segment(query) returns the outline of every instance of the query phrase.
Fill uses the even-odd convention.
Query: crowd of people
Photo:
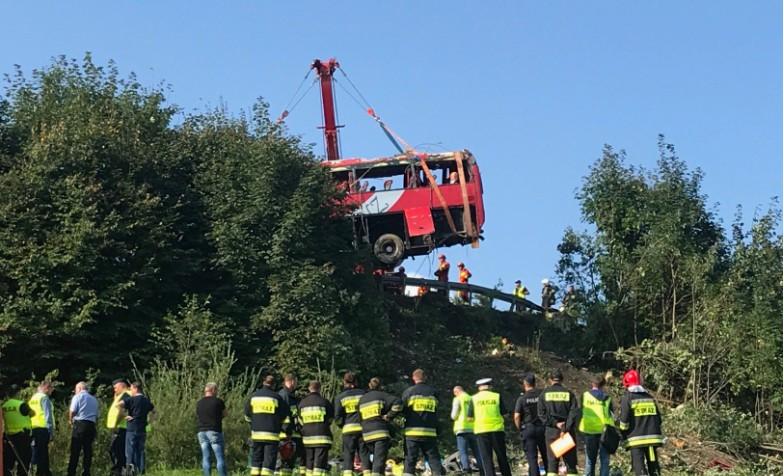
[[[476,381],[477,392],[471,396],[463,386],[454,386],[451,413],[462,472],[476,471],[482,476],[496,474],[496,468],[504,476],[511,476],[505,436],[508,417],[513,413],[513,426],[520,431],[530,475],[558,476],[562,464],[568,476],[577,475],[577,434],[581,435],[585,455],[584,476],[609,476],[609,459],[621,438],[630,452],[635,475],[660,476],[657,448],[663,444],[660,412],[652,396],[642,387],[638,371],[630,370],[622,377],[626,392],[620,402],[617,420],[602,376],[594,377],[591,388],[579,397],[565,387],[561,371],[550,372],[546,389],[537,388],[535,374],[527,374],[522,381],[523,391],[511,412],[489,377]],[[398,397],[384,391],[379,377],[371,378],[365,390],[358,386],[355,373],[345,372],[342,389],[333,402],[321,395],[321,382],[312,379],[303,398],[296,396],[297,378],[291,374],[284,376],[282,389],[278,391],[276,377],[266,375],[260,387],[247,398],[243,416],[249,425],[251,446],[250,476],[291,476],[296,468],[301,476],[324,476],[331,471],[327,456],[335,441],[331,429],[333,421],[341,431],[342,461],[341,476],[379,476],[385,474],[391,442],[397,432],[394,420],[401,418],[404,450],[403,476],[413,476],[422,457],[436,476],[446,475],[439,450],[438,408],[442,399],[421,368],[411,374],[412,385]],[[56,429],[51,399],[52,384],[44,381],[27,403],[19,399],[20,388],[14,385],[2,406],[4,429],[3,454],[5,475],[28,475],[34,464],[37,475],[51,476],[47,447]],[[142,391],[142,384],[120,378],[113,381],[114,395],[105,421],[112,434],[110,452],[113,474],[145,473],[145,442],[149,424],[158,417],[154,406]],[[197,436],[202,452],[203,475],[210,476],[213,455],[219,476],[227,476],[222,422],[227,410],[215,383],[206,383],[203,396],[196,404]],[[68,476],[74,476],[81,456],[83,476],[90,475],[99,406],[85,382],[76,383],[67,418],[72,428]],[[563,440],[568,443],[564,450],[556,450]]]

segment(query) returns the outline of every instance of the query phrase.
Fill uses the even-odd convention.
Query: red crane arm
[[[321,127],[324,131],[324,138],[327,160],[340,160],[338,137],[338,127],[336,121],[335,106],[335,102],[333,90],[333,73],[339,67],[339,63],[333,58],[330,58],[327,62],[323,62],[317,59],[312,62],[311,69],[315,70],[320,80],[324,125]]]

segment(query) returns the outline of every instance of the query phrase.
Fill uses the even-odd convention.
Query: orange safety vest
[[[450,268],[450,264],[446,261],[445,260],[439,265],[438,270],[438,274],[437,276],[439,281],[448,281],[448,273]]]
[[[426,295],[429,291],[429,288],[425,286],[419,286],[418,291],[418,296],[422,296]]]
[[[468,279],[473,276],[472,275],[467,268],[464,268],[460,271],[459,276],[459,282],[462,283],[468,283]]]

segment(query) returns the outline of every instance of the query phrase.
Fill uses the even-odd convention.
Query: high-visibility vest
[[[504,431],[504,421],[500,411],[500,394],[487,390],[483,390],[472,396],[472,405],[474,417],[474,433],[478,434],[491,432]]]
[[[588,391],[583,394],[582,403],[582,412],[580,422],[578,428],[580,432],[587,434],[602,434],[606,425],[614,426],[614,422],[609,412],[611,401],[609,397],[602,401],[598,399]]]
[[[33,413],[31,420],[31,425],[33,429],[38,428],[48,428],[43,408],[42,400],[46,397],[48,397],[44,392],[38,392],[29,400],[28,404]],[[54,429],[55,425],[54,416],[52,413],[52,424]]]
[[[525,286],[515,287],[513,295],[520,298],[525,298],[525,292],[526,288],[524,287]]]
[[[466,269],[464,268],[460,271],[459,276],[459,281],[462,283],[467,283],[469,278],[471,277],[471,273]]]
[[[20,413],[20,407],[25,402],[13,398],[6,401],[2,406],[3,414],[4,430],[5,434],[10,435],[16,434],[31,429],[31,421],[29,416],[25,416]]]
[[[458,399],[460,407],[460,412],[458,418],[454,421],[453,430],[455,434],[464,433],[473,433],[474,429],[474,422],[468,420],[468,411],[471,401],[471,396],[464,391],[459,397],[455,397]]]
[[[125,396],[130,396],[131,394],[129,390],[125,390],[124,392],[119,395],[115,396],[112,403],[109,408],[107,416],[106,428],[113,429],[117,427],[120,429],[126,429],[127,423],[124,418],[120,420],[119,425],[117,425],[117,419],[119,415],[119,409],[116,404]]]

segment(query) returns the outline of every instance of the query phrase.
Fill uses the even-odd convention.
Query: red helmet
[[[442,259],[440,260],[446,259],[446,258],[445,254],[439,254],[438,259]]]
[[[463,262],[459,262],[458,265],[459,269],[460,268],[464,267],[464,263]]]
[[[295,453],[295,443],[289,439],[285,441],[281,442],[279,446],[279,450],[280,456],[283,461],[289,461],[294,457]]]
[[[623,384],[626,388],[635,385],[640,385],[640,378],[639,374],[636,370],[632,369],[624,373],[623,380]]]

